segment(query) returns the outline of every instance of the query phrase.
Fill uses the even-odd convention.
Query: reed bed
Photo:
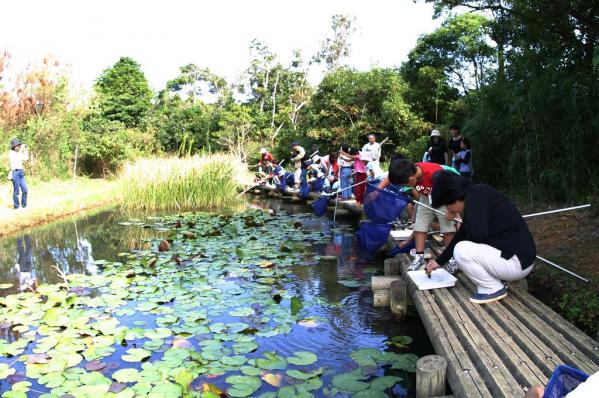
[[[126,164],[120,176],[123,186],[122,208],[129,210],[217,210],[228,208],[238,203],[238,185],[244,182],[247,177],[247,166],[234,156],[222,154],[211,154],[184,158],[164,158],[139,159],[133,163]]]

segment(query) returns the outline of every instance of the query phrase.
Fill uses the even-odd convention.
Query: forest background
[[[438,30],[421,36],[405,62],[396,68],[375,68],[363,72],[345,66],[344,60],[349,54],[357,20],[349,15],[333,15],[330,32],[317,54],[292,53],[292,62],[283,64],[265,43],[255,40],[250,45],[252,58],[241,78],[230,82],[201,65],[187,64],[158,92],[152,92],[141,67],[134,59],[124,56],[98,77],[91,93],[74,95],[69,89],[69,78],[62,64],[50,56],[21,70],[13,85],[3,84],[10,67],[10,52],[0,53],[0,142],[8,143],[15,135],[30,145],[33,157],[30,173],[34,179],[70,178],[73,174],[106,177],[116,175],[124,162],[141,157],[169,154],[184,156],[197,153],[229,152],[243,160],[255,164],[259,147],[268,147],[279,158],[289,157],[290,143],[298,139],[308,151],[315,145],[322,155],[335,150],[343,142],[356,146],[364,145],[368,133],[390,138],[383,154],[401,152],[414,160],[421,160],[431,128],[438,128],[448,137],[448,126],[457,122],[473,143],[476,178],[534,203],[561,203],[585,199],[595,194],[599,181],[598,139],[599,5],[591,0],[566,1],[528,0],[425,0],[435,6],[435,18],[443,19]],[[307,77],[313,67],[326,67],[326,74],[317,86],[309,83]],[[0,173],[6,176],[8,165],[2,158]]]

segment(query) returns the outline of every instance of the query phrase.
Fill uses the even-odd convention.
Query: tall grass
[[[233,206],[238,200],[237,186],[243,182],[247,174],[247,166],[233,156],[220,154],[213,154],[183,158],[164,158],[140,159],[132,163],[126,164],[120,177],[123,184],[123,193],[122,208],[127,209],[150,210],[217,210]]]

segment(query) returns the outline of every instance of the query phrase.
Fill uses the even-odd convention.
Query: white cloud
[[[0,48],[6,48],[13,56],[11,62],[13,70],[22,68],[29,62],[51,54],[70,66],[72,82],[89,88],[103,69],[111,65],[121,56],[130,56],[140,63],[153,88],[157,90],[163,87],[166,81],[177,75],[179,66],[190,63],[208,67],[218,74],[234,79],[248,64],[250,40],[257,38],[266,44],[286,62],[293,48],[300,48],[307,58],[316,52],[320,43],[329,32],[331,16],[338,13],[355,15],[359,29],[352,40],[352,54],[346,63],[359,69],[367,69],[373,65],[387,67],[399,65],[404,60],[420,34],[432,31],[439,23],[431,19],[433,7],[422,2],[415,3],[411,0],[306,0],[302,1],[278,0],[245,1],[241,0],[201,1],[172,0],[167,1],[109,0],[68,1],[64,0],[4,0],[0,26]]]

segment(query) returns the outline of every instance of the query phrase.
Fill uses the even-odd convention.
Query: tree
[[[334,14],[331,22],[332,36],[325,39],[321,44],[321,48],[317,54],[313,57],[313,62],[325,65],[327,71],[332,71],[341,66],[341,61],[350,54],[351,48],[350,38],[356,30],[355,25],[355,18],[348,15]]]
[[[254,126],[249,108],[240,104],[232,103],[220,113],[218,122],[219,130],[216,135],[218,143],[222,148],[236,156],[243,161],[247,160],[250,153],[249,145],[251,141],[251,133]]]
[[[140,127],[144,121],[151,106],[151,102],[153,95],[147,80],[138,63],[128,57],[122,57],[111,67],[104,70],[94,86],[95,91],[97,95],[96,101],[99,112],[101,116],[108,120],[121,122],[128,128]]]

